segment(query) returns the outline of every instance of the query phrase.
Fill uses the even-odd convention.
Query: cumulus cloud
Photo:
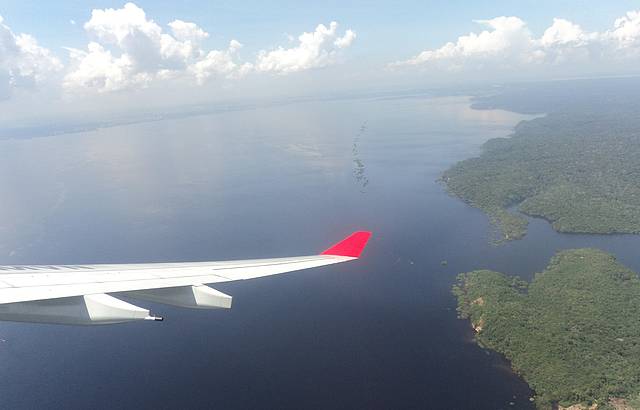
[[[238,64],[234,61],[234,57],[239,49],[242,48],[242,43],[232,39],[227,50],[214,50],[209,52],[201,59],[189,67],[189,70],[193,75],[198,83],[201,84],[211,77],[218,75],[226,76],[228,78],[238,78],[242,77],[252,70],[253,66],[251,63]]]
[[[606,33],[605,36],[615,41],[620,48],[632,48],[637,49],[640,45],[640,10],[636,11],[631,11],[626,13],[626,15],[617,19],[614,24],[614,29]]]
[[[554,18],[553,23],[550,27],[546,29],[539,41],[542,47],[546,48],[558,45],[564,46],[570,44],[581,46],[591,39],[593,35],[587,35],[580,26],[564,19],[558,18]]]
[[[226,49],[205,51],[202,47],[202,42],[209,37],[208,33],[194,23],[177,20],[168,23],[168,31],[147,16],[143,9],[132,3],[128,3],[119,9],[93,9],[89,22],[84,23],[84,29],[92,40],[84,50],[69,49],[71,66],[64,79],[65,90],[74,90],[107,92],[146,87],[158,79],[184,79],[200,84],[215,78],[238,79],[253,71],[285,74],[317,67],[322,67],[334,62],[340,50],[348,48],[355,40],[355,33],[348,29],[342,37],[337,36],[337,23],[333,22],[328,28],[320,24],[313,33],[303,33],[299,38],[298,46],[287,49],[280,47],[275,50],[259,52],[256,63],[240,62],[239,54],[242,44],[236,40],[232,40]]]
[[[397,65],[419,65],[432,62],[444,61],[451,68],[457,68],[467,60],[478,60],[484,58],[500,58],[508,55],[512,60],[519,60],[528,58],[522,51],[530,48],[533,40],[531,34],[524,21],[517,17],[507,17],[503,16],[488,20],[477,20],[476,22],[489,28],[477,34],[473,33],[459,37],[456,42],[449,42],[437,49],[424,51],[410,59],[396,64]]]
[[[151,81],[152,75],[143,71],[136,72],[133,61],[129,55],[123,54],[118,57],[114,57],[111,52],[96,42],[90,42],[87,47],[87,51],[73,49],[69,49],[71,59],[74,63],[74,69],[67,74],[64,79],[64,86],[69,89],[78,88],[93,89],[101,92],[119,90],[147,84]]]
[[[168,24],[172,31],[173,35],[177,40],[182,41],[189,41],[198,42],[205,39],[209,37],[209,34],[196,25],[195,23],[185,22],[181,20],[174,20]]]
[[[352,30],[346,30],[341,37],[337,32],[337,23],[333,22],[327,27],[321,24],[313,32],[300,35],[296,46],[289,48],[279,47],[273,50],[260,51],[253,62],[240,61],[241,42],[232,39],[225,49],[206,50],[203,45],[210,35],[195,23],[176,19],[163,27],[147,16],[144,10],[133,3],[127,3],[121,8],[94,9],[89,20],[82,26],[90,40],[83,49],[67,48],[69,63],[65,68],[60,60],[47,49],[39,45],[35,38],[27,34],[15,34],[4,22],[0,15],[0,99],[7,97],[15,87],[32,87],[55,77],[55,86],[62,85],[62,91],[69,93],[106,93],[116,91],[141,89],[161,81],[178,81],[182,84],[200,84],[217,79],[222,81],[239,79],[253,72],[272,72],[284,74],[325,66],[334,63],[343,50],[351,46],[356,36]],[[73,19],[70,24],[77,25]]]
[[[270,51],[263,50],[259,53],[255,67],[257,71],[286,74],[314,68],[324,67],[335,62],[341,50],[350,47],[356,37],[355,31],[347,30],[341,38],[337,32],[338,24],[332,21],[328,27],[322,24],[318,25],[314,32],[305,32],[298,37],[298,45],[290,48],[279,47]]]
[[[617,62],[628,62],[630,57],[638,57],[640,50],[640,11],[632,11],[615,21],[611,29],[601,32],[586,32],[578,25],[565,19],[555,18],[551,24],[538,39],[533,35],[524,21],[517,17],[502,16],[487,20],[475,21],[488,29],[479,32],[461,36],[454,42],[449,42],[438,48],[424,51],[409,59],[390,64],[394,67],[407,66],[419,66],[452,70],[475,70],[489,68],[517,68],[526,65],[558,65],[566,63],[598,63],[605,62],[611,66]]]
[[[509,56],[511,61],[528,59],[521,51],[530,47],[532,41],[531,34],[524,21],[516,17],[507,17],[503,16],[488,20],[477,20],[476,22],[489,28],[477,34],[473,33],[459,37],[456,42],[450,42],[437,49],[424,51],[407,61],[396,63],[396,65],[418,65],[426,63],[443,61],[450,64],[449,68],[458,68],[466,60],[477,60],[481,58],[487,58]]]
[[[214,50],[207,53],[201,48],[201,42],[210,35],[194,23],[176,20],[168,24],[171,33],[166,32],[153,19],[148,19],[144,10],[132,3],[127,3],[122,9],[94,9],[90,19],[83,27],[93,41],[89,43],[86,50],[69,49],[72,68],[65,77],[64,86],[71,90],[85,90],[92,89],[102,92],[114,91],[148,86],[153,81],[159,79],[163,80],[180,77],[191,74],[200,82],[215,75],[231,78],[237,78],[247,72],[245,66],[235,61],[237,47],[231,47],[227,50]]]
[[[47,49],[39,45],[35,38],[27,34],[15,34],[4,22],[0,15],[0,88],[0,92],[6,96],[16,87],[32,87],[44,82],[63,67],[61,62]]]

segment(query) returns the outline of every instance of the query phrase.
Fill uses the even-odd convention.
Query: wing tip
[[[321,253],[323,255],[344,256],[358,258],[360,256],[372,234],[370,231],[358,231],[353,233],[341,241],[337,243]]]

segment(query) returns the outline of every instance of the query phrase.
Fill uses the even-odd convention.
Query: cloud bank
[[[242,46],[238,41],[232,40],[228,50],[213,50],[206,53],[201,47],[201,42],[209,37],[208,33],[194,23],[175,20],[168,24],[170,32],[165,32],[162,27],[146,16],[145,11],[131,2],[120,9],[93,10],[90,20],[84,24],[84,29],[93,41],[89,43],[86,50],[70,49],[71,68],[64,79],[64,88],[71,90],[86,90],[94,89],[99,92],[106,92],[145,87],[155,80],[168,80],[189,75],[198,82],[217,76],[225,78],[238,77],[247,72],[247,66],[236,61],[236,51]]]
[[[424,51],[407,60],[392,63],[391,67],[409,67],[413,66],[451,71],[498,69],[517,69],[527,66],[559,66],[565,64],[605,64],[610,67],[636,60],[640,57],[640,11],[631,11],[615,20],[612,28],[602,32],[586,32],[579,25],[565,19],[555,18],[539,39],[535,37],[521,18],[502,16],[487,20],[476,20],[478,24],[487,27],[482,32],[460,36],[455,42],[449,42],[438,48]]]
[[[355,39],[355,32],[347,29],[343,36],[338,35],[338,24],[332,21],[328,27],[319,24],[314,32],[300,34],[298,46],[290,48],[279,47],[258,52],[254,61],[241,61],[239,54],[242,44],[233,38],[227,48],[218,50],[204,50],[203,43],[210,35],[195,23],[175,19],[163,27],[147,16],[144,10],[133,3],[128,3],[119,9],[94,9],[89,20],[83,26],[90,41],[84,49],[66,48],[69,62],[65,65],[49,50],[40,46],[34,38],[26,34],[15,35],[0,17],[0,96],[19,86],[34,86],[58,76],[62,92],[71,95],[79,93],[94,93],[103,94],[117,91],[143,89],[155,83],[178,80],[184,84],[200,85],[211,80],[238,80],[252,73],[272,73],[282,75],[323,67],[336,63],[342,51],[350,47]]]
[[[43,83],[53,74],[63,69],[62,63],[49,50],[38,45],[36,39],[27,34],[16,34],[5,24],[2,16],[0,16],[0,98],[9,96],[14,88],[31,88]]]

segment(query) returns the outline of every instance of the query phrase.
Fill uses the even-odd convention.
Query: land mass
[[[551,222],[554,229],[560,232],[608,234],[613,233],[640,233],[640,119],[633,107],[624,108],[616,105],[615,108],[570,112],[551,113],[544,117],[520,123],[510,138],[498,138],[487,141],[480,156],[459,162],[443,173],[442,179],[451,193],[488,214],[498,232],[497,241],[520,239],[526,234],[527,220],[521,213],[546,219]]]
[[[453,290],[458,299],[458,311],[461,318],[469,319],[477,333],[476,340],[482,346],[502,353],[511,361],[513,369],[521,375],[536,393],[535,401],[538,408],[547,409],[575,405],[579,408],[618,409],[640,409],[640,280],[636,273],[622,265],[611,255],[597,249],[579,249],[559,252],[544,271],[537,274],[531,283],[498,272],[482,270],[461,274]]]

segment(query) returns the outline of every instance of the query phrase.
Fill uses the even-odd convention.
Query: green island
[[[460,274],[452,290],[458,300],[458,313],[461,318],[469,319],[476,332],[476,340],[481,346],[500,352],[510,361],[514,370],[523,377],[535,392],[535,405],[541,409],[563,408],[582,409],[640,409],[640,281],[637,274],[619,263],[612,255],[596,249],[577,249],[559,252],[552,259],[548,267],[529,283],[518,278],[492,271],[481,270]]]
[[[632,109],[615,108],[592,112],[556,112],[534,120],[521,122],[510,137],[493,139],[486,142],[479,157],[463,160],[444,172],[442,179],[449,192],[486,213],[497,231],[496,242],[518,239],[526,235],[527,219],[520,213],[547,219],[558,232],[611,234],[615,233],[640,233],[640,116],[634,114]]]

